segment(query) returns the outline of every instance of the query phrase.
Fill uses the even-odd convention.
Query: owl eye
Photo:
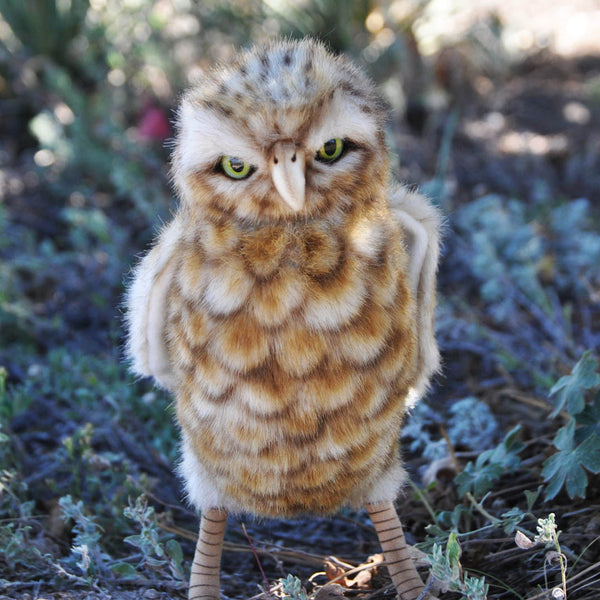
[[[220,166],[223,173],[233,179],[240,180],[248,177],[254,172],[254,168],[251,164],[234,157],[224,156],[220,161]]]
[[[316,159],[325,163],[333,163],[341,157],[345,149],[344,139],[338,138],[333,138],[326,142],[317,152]]]

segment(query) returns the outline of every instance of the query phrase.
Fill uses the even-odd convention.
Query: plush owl
[[[228,511],[271,517],[332,514],[344,505],[366,507],[380,538],[389,572],[402,600],[415,600],[424,587],[412,563],[393,503],[405,478],[397,443],[404,413],[422,395],[439,362],[433,327],[440,218],[422,196],[391,183],[384,131],[385,110],[369,79],[346,58],[333,55],[319,42],[308,40],[282,41],[251,49],[208,73],[183,97],[179,111],[172,171],[180,202],[173,218],[135,270],[127,298],[128,353],[135,373],[150,377],[173,393],[181,436],[181,472],[190,502],[201,512],[201,523],[190,583],[189,599],[219,599],[220,555]]]

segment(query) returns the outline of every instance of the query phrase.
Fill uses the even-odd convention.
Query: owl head
[[[209,72],[183,97],[178,116],[177,136],[173,161],[173,177],[183,205],[189,209],[252,223],[301,219],[319,216],[329,211],[348,211],[358,204],[371,203],[384,196],[388,178],[388,163],[383,130],[384,110],[370,80],[346,58],[332,55],[321,43],[307,39],[300,41],[282,41],[254,48]]]

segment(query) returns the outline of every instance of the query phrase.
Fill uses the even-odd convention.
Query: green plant
[[[569,416],[567,424],[559,429],[553,440],[557,452],[544,461],[542,473],[547,485],[545,492],[546,499],[553,499],[564,486],[570,498],[580,497],[584,499],[588,483],[586,469],[595,474],[600,473],[600,373],[598,369],[598,361],[589,350],[581,358],[573,368],[571,373],[559,379],[550,391],[550,396],[554,398],[555,408],[552,415],[556,416],[560,411],[566,409]]]
[[[302,584],[301,580],[297,577],[290,574],[284,579],[279,579],[282,587],[282,600],[308,600],[308,595]]]
[[[87,581],[91,582],[95,576],[106,574],[110,557],[102,549],[100,545],[102,530],[98,524],[95,517],[88,515],[81,500],[74,502],[71,495],[60,498],[59,502],[64,520],[73,522],[72,530],[74,534],[74,538],[70,556],[62,561],[69,566],[76,565]]]
[[[477,497],[481,497],[490,490],[495,482],[501,475],[518,467],[520,463],[519,453],[524,449],[525,444],[517,438],[521,428],[518,424],[505,437],[502,442],[492,449],[486,450],[479,455],[475,462],[469,461],[463,470],[455,479],[460,497],[470,492]]]
[[[456,226],[465,240],[464,251],[469,252],[465,259],[466,265],[480,285],[479,292],[482,299],[488,306],[490,313],[499,321],[503,321],[517,312],[523,296],[542,308],[548,314],[551,310],[551,303],[538,278],[539,264],[543,254],[543,243],[532,224],[528,222],[524,206],[515,200],[505,201],[499,196],[490,195],[481,198],[459,209],[455,216]]]
[[[485,403],[472,397],[466,397],[453,403],[449,411],[451,415],[446,419],[442,419],[440,415],[430,408],[425,401],[420,401],[412,410],[408,420],[402,431],[402,438],[410,438],[409,448],[411,452],[421,452],[424,457],[433,460],[442,458],[448,454],[448,442],[444,439],[434,439],[430,430],[438,431],[443,423],[449,441],[454,446],[459,445],[479,452],[489,447],[490,441],[498,432],[498,422],[489,408]]]
[[[429,557],[431,564],[431,573],[443,593],[450,591],[460,593],[463,600],[486,600],[489,586],[484,579],[471,576],[464,572],[460,560],[462,552],[456,532],[450,532],[444,553],[440,544],[435,544]]]
[[[553,260],[553,264],[550,273],[553,277],[556,285],[562,291],[579,296],[587,297],[593,288],[600,280],[598,265],[600,261],[600,238],[593,220],[590,208],[590,201],[584,198],[580,198],[562,204],[553,209],[550,218],[549,228],[552,233],[551,243],[547,244],[549,253]]]
[[[284,3],[271,0],[264,0],[264,4],[267,8],[267,13],[273,14],[288,32],[298,37],[313,35],[325,37],[334,49],[348,51],[358,46],[365,45],[368,40],[368,33],[365,27],[365,21],[372,7],[370,0],[360,0],[350,3],[343,4],[329,0],[310,0],[300,5],[293,3]],[[361,40],[363,44],[357,44],[357,38]]]
[[[94,428],[91,423],[87,423],[77,429],[73,434],[63,439],[62,443],[66,453],[63,458],[66,467],[69,471],[72,479],[71,488],[76,495],[81,496],[87,472],[87,466],[89,458],[92,453],[91,445]]]
[[[64,60],[70,42],[81,32],[89,5],[89,0],[71,0],[67,2],[59,0],[29,0],[25,2],[18,0],[0,0],[0,12],[20,41],[34,53],[48,56],[60,61]]]
[[[532,540],[519,530],[515,537],[515,542],[517,546],[523,549],[529,549],[534,547],[539,544],[545,544],[546,548],[553,548],[546,555],[544,562],[544,572],[546,580],[546,589],[548,589],[546,566],[547,563],[558,562],[560,570],[561,580],[561,585],[554,588],[551,592],[552,598],[559,600],[566,600],[567,596],[566,575],[567,559],[560,546],[559,539],[561,532],[557,530],[554,513],[550,513],[547,518],[539,518],[537,522],[537,534]]]
[[[123,540],[129,544],[140,550],[142,556],[137,565],[138,569],[148,568],[165,573],[170,580],[178,586],[183,585],[188,581],[183,566],[183,554],[180,544],[174,539],[162,540],[154,508],[148,504],[147,499],[143,496],[139,496],[134,504],[130,503],[123,511],[124,516],[133,521],[139,529],[141,533],[128,536]],[[112,569],[122,575],[132,576],[135,572],[135,567],[126,563],[121,563]]]

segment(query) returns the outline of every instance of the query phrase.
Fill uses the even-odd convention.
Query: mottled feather
[[[180,202],[174,217],[136,269],[128,297],[128,351],[136,374],[151,376],[174,393],[182,439],[182,472],[190,501],[202,511],[245,511],[264,516],[291,516],[306,513],[328,514],[347,504],[375,506],[394,500],[404,479],[398,448],[398,434],[404,412],[424,391],[440,360],[432,329],[439,239],[439,216],[423,197],[391,183],[384,134],[384,110],[371,82],[345,58],[332,56],[320,43],[308,40],[276,43],[242,53],[233,63],[213,69],[182,98],[172,172]],[[249,176],[235,180],[219,169],[224,157],[234,157],[234,165],[248,165]],[[340,140],[345,151],[333,161],[319,160],[319,151],[330,140]]]

